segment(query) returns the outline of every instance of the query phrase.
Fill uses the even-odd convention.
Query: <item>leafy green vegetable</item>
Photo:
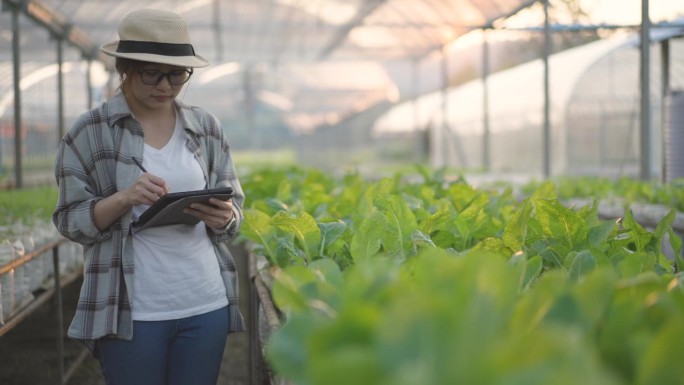
[[[56,186],[46,186],[42,187],[0,191],[0,216],[2,225],[10,225],[21,222],[27,225],[31,224],[36,220],[40,220],[49,221],[57,203],[58,192]]]
[[[587,207],[566,207],[562,201],[568,187],[564,182],[545,181],[521,200],[514,199],[510,188],[489,190],[470,187],[461,176],[450,179],[445,171],[418,167],[423,183],[409,183],[399,175],[366,182],[356,173],[336,180],[319,172],[289,169],[279,174],[271,173],[267,184],[251,191],[251,183],[244,184],[252,203],[246,214],[242,236],[267,256],[270,263],[282,267],[276,277],[272,297],[287,319],[267,344],[267,359],[279,375],[300,385],[325,385],[521,384],[653,384],[682,382],[677,360],[681,356],[682,322],[684,315],[684,277],[677,269],[683,266],[681,237],[673,230],[675,210],[662,218],[653,231],[637,222],[627,206],[623,218],[603,221],[599,216],[596,196]],[[634,188],[635,194],[658,199],[657,188]],[[590,196],[595,189],[576,185],[573,190]],[[613,188],[606,182],[595,186],[607,193]],[[675,257],[665,256],[668,245]],[[270,191],[262,197],[253,191]]]

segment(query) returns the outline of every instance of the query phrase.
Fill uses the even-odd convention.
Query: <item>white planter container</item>
[[[0,277],[0,325],[34,300],[34,294],[54,285],[54,274],[53,253],[49,250]],[[0,267],[5,265],[32,252],[41,247],[60,238],[59,234],[51,222],[40,222],[29,228],[21,225],[14,225],[11,232],[6,229],[0,229]],[[59,245],[60,267],[60,275],[69,274],[82,267],[82,247],[72,242],[64,242]]]

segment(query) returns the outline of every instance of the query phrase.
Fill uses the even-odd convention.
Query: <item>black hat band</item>
[[[122,40],[119,43],[116,51],[120,53],[134,53],[153,54],[167,56],[196,56],[192,44],[161,43],[157,42],[145,42],[141,41]]]

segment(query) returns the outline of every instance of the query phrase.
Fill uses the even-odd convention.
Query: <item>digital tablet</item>
[[[182,224],[193,225],[198,223],[199,219],[182,211],[192,203],[200,203],[209,204],[209,198],[214,198],[225,201],[233,197],[233,191],[232,187],[224,187],[222,188],[208,189],[169,193],[165,194],[145,211],[132,225],[133,231],[139,231],[147,228],[175,224]]]

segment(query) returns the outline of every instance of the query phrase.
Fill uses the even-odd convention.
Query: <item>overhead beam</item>
[[[640,24],[550,24],[549,27],[552,32],[558,32],[569,31],[573,32],[582,31],[609,30],[626,29],[641,29],[642,25]],[[680,22],[661,22],[650,24],[650,29],[684,28],[684,23]],[[502,27],[498,29],[517,31],[523,31],[540,32],[544,30],[544,27],[540,26],[531,26],[529,27]]]
[[[63,38],[80,51],[83,57],[91,59],[97,59],[100,54],[98,47],[93,43],[86,33],[77,27],[73,26],[67,22],[64,16],[46,6],[43,2],[35,0],[2,0],[2,4],[10,9],[15,9],[19,11],[41,26],[45,28],[58,38]]]
[[[346,40],[351,30],[360,25],[366,17],[373,13],[382,4],[387,0],[366,0],[359,9],[355,16],[343,27],[338,32],[332,39],[326,47],[324,47],[318,56],[319,60],[325,59]]]
[[[488,28],[492,26],[495,21],[508,18],[515,15],[519,12],[529,7],[534,4],[544,0],[531,0],[522,3],[516,7],[515,7],[508,12],[500,15],[498,15],[491,19],[487,20],[484,26],[481,26],[481,28]]]

